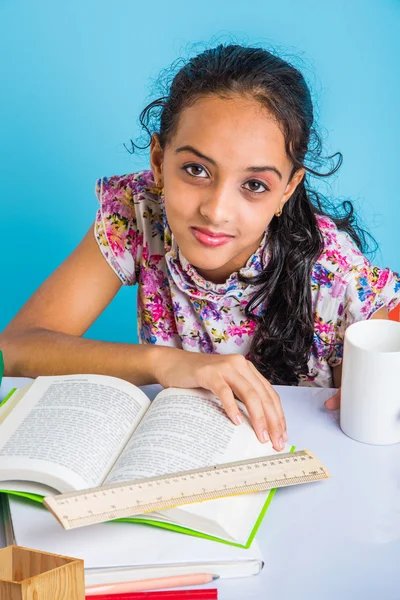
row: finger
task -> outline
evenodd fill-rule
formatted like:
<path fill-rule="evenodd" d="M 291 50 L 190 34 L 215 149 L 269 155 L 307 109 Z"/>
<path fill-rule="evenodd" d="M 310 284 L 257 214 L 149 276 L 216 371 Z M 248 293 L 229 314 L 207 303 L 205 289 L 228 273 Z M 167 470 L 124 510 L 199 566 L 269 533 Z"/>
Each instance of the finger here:
<path fill-rule="evenodd" d="M 325 407 L 330 410 L 336 410 L 340 408 L 340 390 L 338 390 L 334 395 L 325 402 Z"/>
<path fill-rule="evenodd" d="M 274 405 L 271 399 L 263 401 L 255 386 L 250 383 L 241 373 L 237 372 L 230 378 L 229 383 L 236 396 L 245 404 L 248 410 L 253 427 L 259 440 L 264 443 L 270 438 L 273 446 L 278 451 L 283 449 L 282 430 L 279 418 Z M 260 384 L 256 382 L 256 387 Z"/>
<path fill-rule="evenodd" d="M 240 425 L 243 421 L 243 419 L 236 401 L 232 390 L 225 380 L 221 377 L 217 379 L 214 374 L 213 379 L 213 383 L 207 387 L 221 402 L 228 416 L 236 425 Z"/>
<path fill-rule="evenodd" d="M 286 421 L 281 403 L 279 396 L 271 384 L 257 369 L 253 364 L 249 361 L 250 368 L 261 382 L 262 384 L 270 395 L 271 396 L 280 419 L 283 432 L 283 438 L 285 442 L 288 440 Z"/>
<path fill-rule="evenodd" d="M 265 385 L 262 376 L 259 377 L 257 369 L 247 360 L 246 366 L 247 368 L 244 374 L 250 385 L 253 385 L 261 399 L 262 404 L 267 423 L 267 430 L 275 449 L 280 450 L 284 449 L 284 445 L 287 440 L 287 434 L 285 434 L 285 422 L 284 417 L 282 420 L 283 410 L 279 411 L 274 398 L 271 390 L 278 399 L 279 408 L 281 409 L 279 397 L 274 390 L 272 390 L 272 386 Z M 271 430 L 271 425 L 270 418 L 271 410 L 274 410 L 280 423 L 280 431 L 277 435 L 277 439 L 275 439 L 273 430 Z"/>
<path fill-rule="evenodd" d="M 285 443 L 288 439 L 286 421 L 283 410 L 280 400 L 279 396 L 270 383 L 257 369 L 249 360 L 249 367 L 254 373 L 257 377 L 265 389 L 272 399 L 279 417 L 281 424 L 283 432 L 282 436 Z"/>

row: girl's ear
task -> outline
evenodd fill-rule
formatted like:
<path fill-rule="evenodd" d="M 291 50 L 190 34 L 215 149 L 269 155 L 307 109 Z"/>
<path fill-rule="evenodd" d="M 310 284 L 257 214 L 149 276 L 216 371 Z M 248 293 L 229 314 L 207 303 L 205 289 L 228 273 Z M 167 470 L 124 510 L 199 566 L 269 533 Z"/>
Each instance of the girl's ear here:
<path fill-rule="evenodd" d="M 163 153 L 159 143 L 159 138 L 157 132 L 152 135 L 150 150 L 150 162 L 152 173 L 153 171 L 154 180 L 160 187 L 164 187 L 163 176 Z"/>
<path fill-rule="evenodd" d="M 306 169 L 302 168 L 297 170 L 289 181 L 287 185 L 283 196 L 281 200 L 280 206 L 282 207 L 290 198 L 293 194 L 298 185 L 300 184 L 304 177 Z"/>

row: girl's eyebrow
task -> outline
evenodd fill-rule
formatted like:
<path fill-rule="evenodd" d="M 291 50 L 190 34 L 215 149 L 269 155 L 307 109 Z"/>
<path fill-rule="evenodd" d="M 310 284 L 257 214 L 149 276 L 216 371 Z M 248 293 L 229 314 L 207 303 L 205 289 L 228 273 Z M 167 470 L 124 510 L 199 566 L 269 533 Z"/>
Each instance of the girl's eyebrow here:
<path fill-rule="evenodd" d="M 175 150 L 175 153 L 178 153 L 187 151 L 192 153 L 216 166 L 218 164 L 211 158 L 206 156 L 192 146 L 190 145 L 186 145 L 180 147 Z M 278 176 L 281 181 L 282 179 L 282 175 L 280 171 L 275 167 L 266 165 L 267 166 L 252 166 L 245 169 L 247 171 L 254 172 L 258 172 L 269 171 L 273 172 Z"/>

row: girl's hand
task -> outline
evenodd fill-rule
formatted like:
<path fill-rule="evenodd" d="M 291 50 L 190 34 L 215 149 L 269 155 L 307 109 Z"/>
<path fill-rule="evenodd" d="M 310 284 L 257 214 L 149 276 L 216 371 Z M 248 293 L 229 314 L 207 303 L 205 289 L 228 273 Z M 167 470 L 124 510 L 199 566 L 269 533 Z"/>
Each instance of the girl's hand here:
<path fill-rule="evenodd" d="M 340 408 L 340 404 L 341 388 L 339 388 L 337 392 L 330 398 L 325 402 L 325 407 L 329 409 L 330 410 L 336 410 Z"/>
<path fill-rule="evenodd" d="M 267 442 L 270 438 L 274 449 L 281 451 L 288 438 L 286 430 L 286 424 L 279 397 L 271 385 L 259 372 L 252 363 L 239 354 L 223 355 L 212 355 L 158 347 L 163 353 L 155 357 L 155 370 L 157 381 L 164 387 L 173 387 L 186 388 L 200 387 L 211 391 L 221 402 L 231 420 L 239 425 L 242 419 L 235 397 L 246 405 L 252 425 L 260 442 Z"/>

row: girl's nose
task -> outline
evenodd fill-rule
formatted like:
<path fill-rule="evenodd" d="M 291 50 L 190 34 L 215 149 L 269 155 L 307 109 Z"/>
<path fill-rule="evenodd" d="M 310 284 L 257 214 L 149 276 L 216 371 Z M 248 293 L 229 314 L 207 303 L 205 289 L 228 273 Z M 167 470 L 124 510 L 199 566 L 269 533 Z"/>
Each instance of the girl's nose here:
<path fill-rule="evenodd" d="M 216 225 L 225 223 L 231 221 L 233 213 L 232 198 L 232 192 L 226 188 L 224 189 L 214 190 L 209 192 L 202 200 L 200 204 L 200 213 L 207 221 Z"/>

